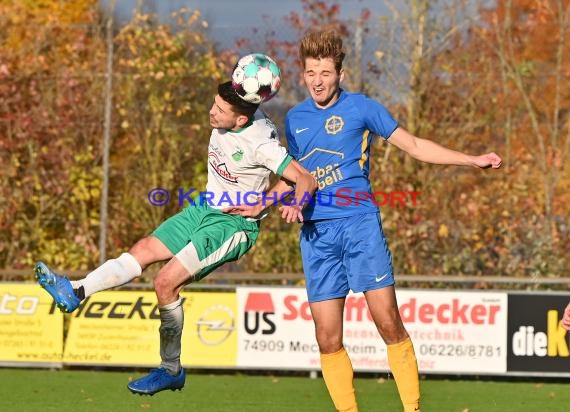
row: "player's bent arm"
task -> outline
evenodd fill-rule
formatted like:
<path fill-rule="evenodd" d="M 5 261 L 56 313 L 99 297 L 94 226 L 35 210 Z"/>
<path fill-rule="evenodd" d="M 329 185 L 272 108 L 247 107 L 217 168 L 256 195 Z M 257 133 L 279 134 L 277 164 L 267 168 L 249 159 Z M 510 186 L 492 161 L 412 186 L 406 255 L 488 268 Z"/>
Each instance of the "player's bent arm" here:
<path fill-rule="evenodd" d="M 317 187 L 317 183 L 314 177 L 296 161 L 292 160 L 285 168 L 280 179 L 265 195 L 265 196 L 253 205 L 238 205 L 223 209 L 224 213 L 239 215 L 246 217 L 255 217 L 259 215 L 266 209 L 276 204 L 290 193 L 292 193 L 295 185 L 295 199 L 289 201 L 287 205 L 280 208 L 282 216 L 288 223 L 295 222 L 303 220 L 301 211 L 303 207 L 307 205 L 312 197 Z"/>
<path fill-rule="evenodd" d="M 309 204 L 312 197 L 318 186 L 317 182 L 314 176 L 311 174 L 302 166 L 296 161 L 292 160 L 283 172 L 282 177 L 286 179 L 286 180 L 295 184 L 295 200 L 292 204 L 301 206 L 302 208 Z"/>
<path fill-rule="evenodd" d="M 316 179 L 298 163 L 296 161 L 292 161 L 284 171 L 282 178 L 294 183 L 295 183 L 295 198 L 287 202 L 282 201 L 283 205 L 279 209 L 281 213 L 281 216 L 287 223 L 300 222 L 304 221 L 302 213 L 302 209 L 308 205 L 311 201 L 314 193 L 318 186 Z"/>
<path fill-rule="evenodd" d="M 265 208 L 273 206 L 279 203 L 281 200 L 294 192 L 294 184 L 283 177 L 281 175 L 278 182 L 266 192 L 265 200 Z"/>
<path fill-rule="evenodd" d="M 225 213 L 244 216 L 242 217 L 255 217 L 261 215 L 264 210 L 276 204 L 289 193 L 293 193 L 293 184 L 292 184 L 282 177 L 280 177 L 279 181 L 268 191 L 253 204 L 243 204 L 231 206 L 221 210 Z"/>
<path fill-rule="evenodd" d="M 491 152 L 480 156 L 474 156 L 470 155 L 444 147 L 430 140 L 419 138 L 406 131 L 405 129 L 398 127 L 389 138 L 388 142 L 409 154 L 409 155 L 418 160 L 429 163 L 447 165 L 471 166 L 481 168 L 486 168 L 490 167 L 497 168 L 501 166 L 502 160 L 497 154 Z"/>

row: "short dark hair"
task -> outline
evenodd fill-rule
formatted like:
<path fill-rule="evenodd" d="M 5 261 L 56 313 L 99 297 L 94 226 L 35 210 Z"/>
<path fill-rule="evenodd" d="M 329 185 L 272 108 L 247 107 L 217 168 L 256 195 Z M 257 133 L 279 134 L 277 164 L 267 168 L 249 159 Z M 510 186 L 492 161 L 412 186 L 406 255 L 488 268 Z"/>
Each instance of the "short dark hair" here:
<path fill-rule="evenodd" d="M 229 82 L 222 83 L 218 85 L 218 94 L 225 102 L 229 103 L 232 107 L 233 111 L 241 115 L 244 115 L 251 119 L 258 108 L 259 104 L 250 103 L 244 100 L 239 96 L 235 90 L 232 85 L 232 81 L 227 81 Z"/>

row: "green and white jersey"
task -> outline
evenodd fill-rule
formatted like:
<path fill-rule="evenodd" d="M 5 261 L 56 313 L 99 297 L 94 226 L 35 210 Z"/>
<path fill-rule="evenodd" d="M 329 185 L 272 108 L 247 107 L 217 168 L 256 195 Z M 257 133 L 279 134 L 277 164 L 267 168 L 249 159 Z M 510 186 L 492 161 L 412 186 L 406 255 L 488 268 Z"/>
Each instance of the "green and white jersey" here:
<path fill-rule="evenodd" d="M 237 205 L 254 204 L 261 195 L 269 188 L 271 172 L 281 175 L 292 159 L 280 143 L 276 127 L 259 109 L 255 114 L 253 122 L 239 131 L 233 131 L 222 129 L 214 129 L 211 135 L 208 153 L 208 180 L 206 193 L 202 195 L 203 200 L 207 200 L 207 204 L 214 208 L 221 209 Z"/>

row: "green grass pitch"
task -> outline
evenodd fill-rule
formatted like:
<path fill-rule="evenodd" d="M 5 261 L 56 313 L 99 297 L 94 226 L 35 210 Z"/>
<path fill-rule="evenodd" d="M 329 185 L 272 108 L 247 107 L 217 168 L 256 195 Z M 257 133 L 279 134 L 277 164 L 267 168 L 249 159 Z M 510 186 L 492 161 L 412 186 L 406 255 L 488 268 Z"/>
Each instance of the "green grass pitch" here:
<path fill-rule="evenodd" d="M 142 376 L 145 372 L 87 371 L 83 370 L 59 371 L 0 368 L 0 411 L 76 412 L 85 411 L 193 411 L 216 412 L 308 412 L 335 411 L 321 378 L 311 379 L 307 376 L 254 376 L 247 374 L 200 373 L 187 376 L 186 387 L 181 391 L 165 391 L 150 397 L 131 394 L 125 387 L 129 380 Z M 427 378 L 421 381 L 423 397 L 422 412 L 533 412 L 538 411 L 561 412 L 570 410 L 570 388 L 564 383 L 511 382 L 482 380 L 448 380 Z M 402 411 L 394 380 L 363 376 L 355 379 L 360 412 L 374 411 L 397 412 Z"/>

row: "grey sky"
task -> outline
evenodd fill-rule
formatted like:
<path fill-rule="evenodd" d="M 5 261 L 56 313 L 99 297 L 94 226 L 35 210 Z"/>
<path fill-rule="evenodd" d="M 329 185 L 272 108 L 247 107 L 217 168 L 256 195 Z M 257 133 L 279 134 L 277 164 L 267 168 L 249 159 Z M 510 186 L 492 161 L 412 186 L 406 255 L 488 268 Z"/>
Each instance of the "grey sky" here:
<path fill-rule="evenodd" d="M 277 30 L 283 38 L 288 38 L 292 30 L 284 21 L 284 17 L 288 16 L 291 11 L 303 12 L 301 0 L 114 0 L 116 6 L 116 18 L 121 22 L 129 21 L 135 8 L 142 3 L 144 11 L 154 13 L 167 18 L 171 13 L 184 7 L 200 10 L 203 18 L 209 23 L 208 35 L 223 48 L 230 48 L 235 47 L 235 39 L 239 37 L 246 38 L 250 36 L 256 37 L 253 33 L 254 29 L 258 29 L 257 39 L 251 39 L 256 43 L 262 41 L 263 34 L 271 30 Z M 372 13 L 372 20 L 388 13 L 382 0 L 336 0 L 340 7 L 340 19 L 345 20 L 355 18 L 359 16 L 363 8 L 368 8 Z M 103 6 L 108 6 L 113 0 L 99 0 Z"/>
<path fill-rule="evenodd" d="M 114 0 L 123 17 L 127 17 L 128 12 L 141 3 L 150 10 L 154 10 L 160 14 L 167 14 L 171 11 L 184 7 L 200 9 L 203 13 L 204 18 L 214 26 L 234 26 L 246 24 L 254 24 L 262 19 L 264 15 L 279 18 L 288 14 L 292 11 L 302 11 L 302 4 L 300 0 Z M 341 7 L 341 14 L 343 18 L 357 16 L 362 8 L 369 8 L 377 17 L 386 12 L 383 0 L 336 0 Z M 101 4 L 109 4 L 112 0 L 101 0 Z"/>

